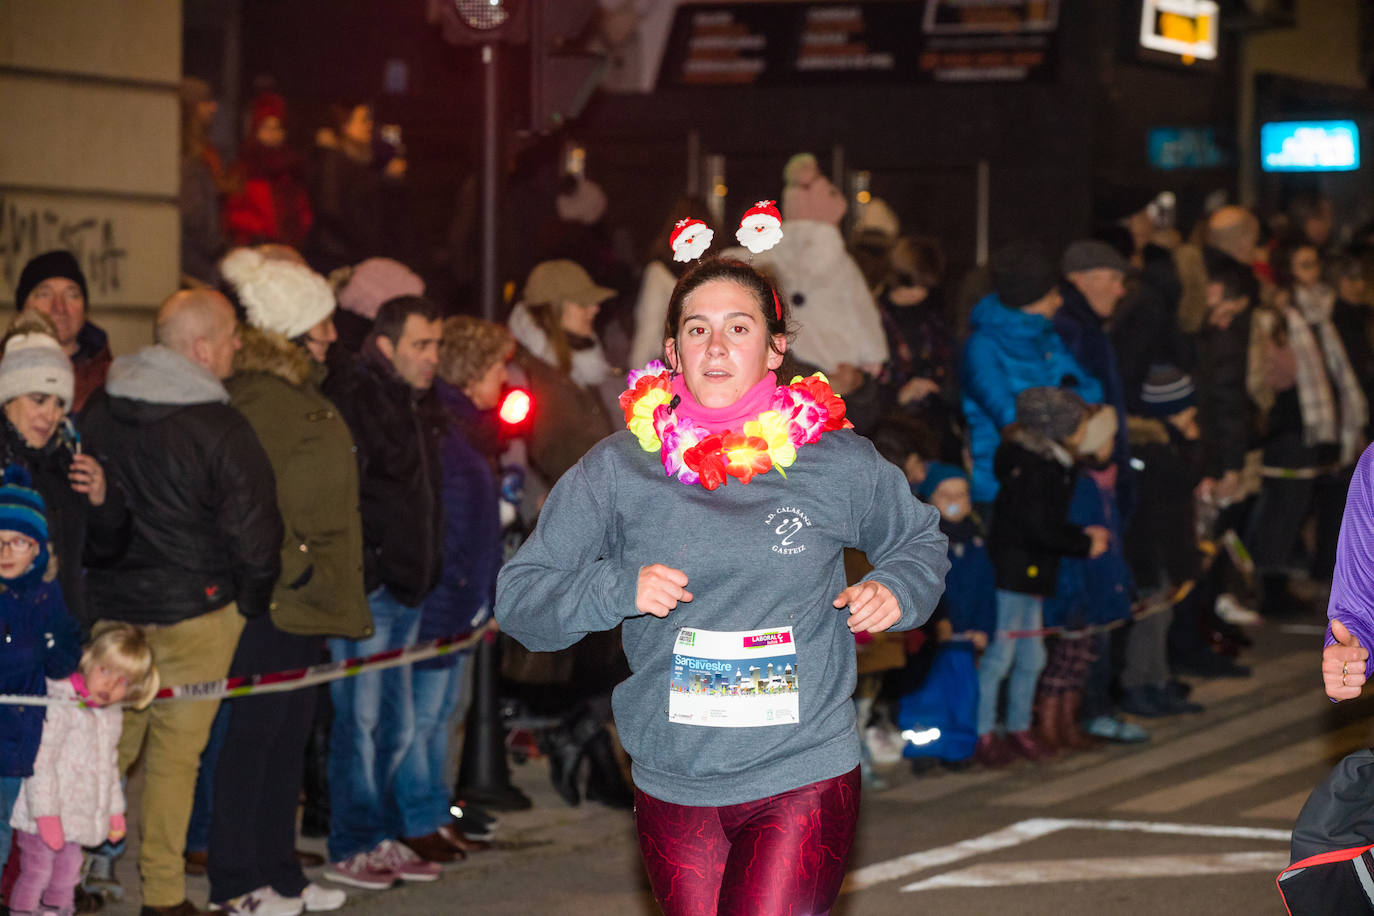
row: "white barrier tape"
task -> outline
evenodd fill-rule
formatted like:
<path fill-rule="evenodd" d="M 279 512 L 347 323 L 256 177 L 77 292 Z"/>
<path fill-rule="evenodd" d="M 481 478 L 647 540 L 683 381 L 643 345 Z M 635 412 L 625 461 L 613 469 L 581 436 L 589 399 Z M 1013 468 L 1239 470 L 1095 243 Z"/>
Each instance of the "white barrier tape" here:
<path fill-rule="evenodd" d="M 398 667 L 461 651 L 470 647 L 496 626 L 492 620 L 465 637 L 449 636 L 406 648 L 386 651 L 362 658 L 345 659 L 291 671 L 278 672 L 248 677 L 236 677 L 164 688 L 159 691 L 154 702 L 220 699 L 291 691 L 369 672 Z M 82 701 L 62 698 L 15 695 L 0 695 L 0 704 L 31 706 L 48 706 L 75 703 L 85 705 Z"/>

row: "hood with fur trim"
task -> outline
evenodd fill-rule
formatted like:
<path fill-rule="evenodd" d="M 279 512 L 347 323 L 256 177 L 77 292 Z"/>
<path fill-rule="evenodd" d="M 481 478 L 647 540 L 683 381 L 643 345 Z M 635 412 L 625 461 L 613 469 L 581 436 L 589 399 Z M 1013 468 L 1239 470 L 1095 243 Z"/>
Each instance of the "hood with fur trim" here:
<path fill-rule="evenodd" d="M 1063 446 L 1045 436 L 1017 423 L 1012 423 L 1003 430 L 1002 439 L 1003 444 L 1013 444 L 1041 457 L 1054 461 L 1066 467 L 1071 467 L 1075 462 L 1073 455 Z"/>
<path fill-rule="evenodd" d="M 234 367 L 236 372 L 259 371 L 272 374 L 295 386 L 301 386 L 317 376 L 316 364 L 303 348 L 293 343 L 280 333 L 261 330 L 246 324 L 241 327 L 242 348 L 235 354 Z"/>

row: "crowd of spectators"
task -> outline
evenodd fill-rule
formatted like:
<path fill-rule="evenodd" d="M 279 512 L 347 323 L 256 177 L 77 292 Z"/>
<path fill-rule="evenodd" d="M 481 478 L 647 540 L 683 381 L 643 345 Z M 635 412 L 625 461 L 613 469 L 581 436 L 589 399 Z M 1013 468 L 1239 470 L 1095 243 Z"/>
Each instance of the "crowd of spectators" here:
<path fill-rule="evenodd" d="M 41 528 L 9 522 L 0 486 L 0 567 L 34 541 L 28 575 L 51 557 L 63 604 L 27 618 L 0 601 L 7 623 L 1 692 L 79 696 L 94 677 L 78 664 L 80 642 L 126 626 L 142 635 L 163 687 L 286 671 L 475 632 L 487 620 L 505 543 L 534 525 L 544 493 L 595 443 L 618 427 L 625 370 L 660 354 L 663 318 L 678 266 L 656 249 L 637 273 L 584 229 L 606 209 L 584 177 L 567 190 L 567 230 L 515 289 L 505 327 L 462 314 L 473 304 L 430 299 L 417 272 L 387 256 L 378 212 L 384 187 L 405 175 L 404 149 L 377 136 L 368 105 L 340 105 L 311 170 L 283 145 L 286 103 L 272 94 L 255 100 L 238 160 L 225 168 L 205 136 L 214 105 L 206 87 L 189 80 L 183 91 L 183 286 L 157 311 L 153 346 L 112 359 L 104 333 L 88 320 L 85 275 L 70 253 L 46 252 L 23 269 L 0 367 L 5 479 L 38 501 Z M 1304 198 L 1273 228 L 1235 205 L 1206 214 L 1188 238 L 1155 224 L 1144 206 L 1051 253 L 1031 238 L 1002 246 L 956 302 L 939 240 L 902 234 L 895 213 L 870 202 L 845 238 L 846 200 L 805 153 L 784 168 L 782 244 L 762 260 L 801 328 L 782 374 L 823 370 L 849 406 L 849 418 L 941 513 L 952 567 L 941 609 L 914 638 L 861 643 L 860 710 L 869 785 L 883 784 L 878 764 L 910 756 L 916 769 L 1036 762 L 1101 741 L 1146 742 L 1148 719 L 1197 712 L 1185 677 L 1244 676 L 1245 627 L 1305 611 L 1294 580 L 1329 581 L 1344 494 L 1368 436 L 1374 367 L 1365 261 L 1333 245 L 1329 204 Z M 453 791 L 450 744 L 466 711 L 472 656 L 464 652 L 301 690 L 232 699 L 126 705 L 116 752 L 118 774 L 143 761 L 138 878 L 144 914 L 192 914 L 184 873 L 206 869 L 212 903 L 226 912 L 291 915 L 343 905 L 341 885 L 374 890 L 439 879 L 443 867 L 482 849 L 495 817 Z M 609 715 L 609 689 L 627 673 L 616 630 L 559 653 L 528 653 L 506 642 L 499 676 L 516 718 L 538 723 L 528 752 L 546 754 L 560 796 L 628 808 L 631 797 Z M 37 841 L 22 835 L 51 815 L 23 781 L 41 773 L 39 711 L 0 703 L 0 806 L 27 797 L 16 869 Z M 84 885 L 69 903 L 57 890 L 41 906 L 89 910 L 120 889 L 112 867 L 122 850 L 122 795 L 107 836 L 88 837 Z M 514 438 L 495 415 L 511 383 L 532 393 L 535 413 Z M 308 821 L 329 836 L 327 864 L 296 850 L 298 801 L 305 788 Z"/>

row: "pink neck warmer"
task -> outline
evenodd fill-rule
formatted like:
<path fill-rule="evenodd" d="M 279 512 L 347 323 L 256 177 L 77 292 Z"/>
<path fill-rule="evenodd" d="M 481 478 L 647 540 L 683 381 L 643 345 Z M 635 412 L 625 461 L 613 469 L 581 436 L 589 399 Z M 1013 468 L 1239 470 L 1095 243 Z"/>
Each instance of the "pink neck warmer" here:
<path fill-rule="evenodd" d="M 70 681 L 79 696 L 84 699 L 89 698 L 89 691 L 80 670 L 70 675 Z"/>
<path fill-rule="evenodd" d="M 731 429 L 742 433 L 744 423 L 757 418 L 758 414 L 770 409 L 773 394 L 778 386 L 775 373 L 770 371 L 758 382 L 748 389 L 740 399 L 726 407 L 712 408 L 699 405 L 692 396 L 682 376 L 678 373 L 672 377 L 672 393 L 680 398 L 677 411 L 680 415 L 706 428 L 712 433 L 721 433 Z"/>

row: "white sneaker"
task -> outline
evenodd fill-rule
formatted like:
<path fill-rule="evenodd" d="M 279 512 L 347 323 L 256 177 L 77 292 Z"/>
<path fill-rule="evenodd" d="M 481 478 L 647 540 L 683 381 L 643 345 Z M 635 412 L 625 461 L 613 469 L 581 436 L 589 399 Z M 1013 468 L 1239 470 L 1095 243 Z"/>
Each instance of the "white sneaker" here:
<path fill-rule="evenodd" d="M 900 760 L 903 748 L 903 741 L 900 736 L 881 726 L 874 725 L 867 728 L 864 735 L 865 742 L 875 764 L 891 764 Z"/>
<path fill-rule="evenodd" d="M 210 910 L 231 914 L 243 914 L 243 916 L 298 916 L 305 907 L 301 897 L 284 897 L 267 885 L 248 893 L 220 903 L 211 903 Z"/>
<path fill-rule="evenodd" d="M 1216 599 L 1215 610 L 1219 618 L 1225 622 L 1237 626 L 1248 626 L 1262 623 L 1262 617 L 1254 610 L 1244 606 L 1232 595 L 1228 593 L 1223 593 Z"/>
<path fill-rule="evenodd" d="M 305 887 L 300 897 L 307 912 L 319 912 L 336 910 L 343 906 L 347 899 L 347 895 L 342 889 L 328 888 L 312 882 Z"/>

